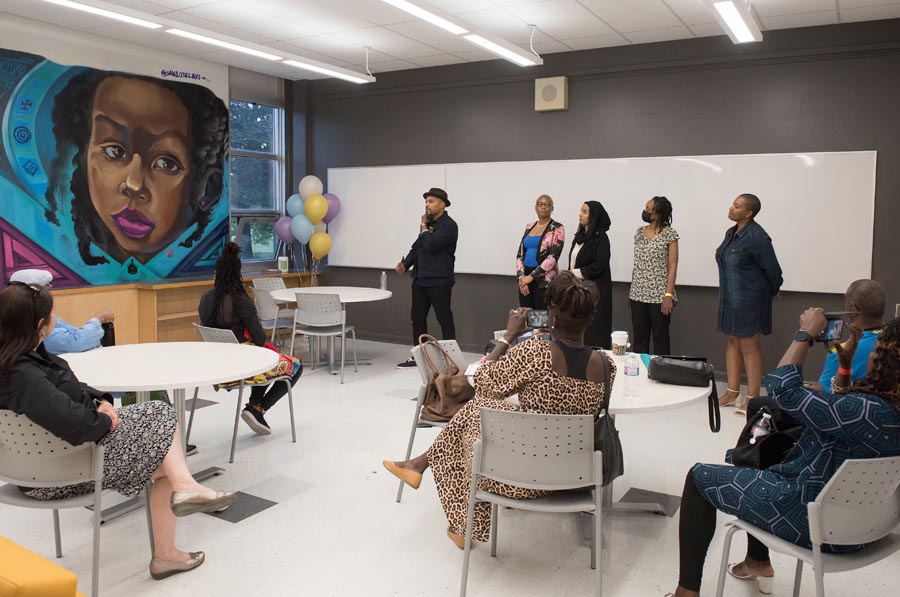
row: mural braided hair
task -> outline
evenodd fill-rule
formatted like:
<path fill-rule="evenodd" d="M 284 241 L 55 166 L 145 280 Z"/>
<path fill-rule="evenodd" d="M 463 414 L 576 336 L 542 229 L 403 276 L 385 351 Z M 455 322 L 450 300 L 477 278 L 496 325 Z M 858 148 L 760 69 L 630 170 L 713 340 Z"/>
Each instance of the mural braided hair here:
<path fill-rule="evenodd" d="M 106 257 L 91 255 L 91 241 L 101 246 L 114 246 L 115 242 L 110 231 L 104 226 L 91 201 L 87 178 L 86 155 L 92 128 L 91 118 L 95 92 L 101 82 L 110 77 L 140 80 L 154 84 L 175 94 L 189 111 L 192 147 L 189 207 L 195 213 L 196 229 L 181 245 L 188 248 L 203 237 L 212 212 L 221 197 L 224 186 L 224 170 L 228 155 L 228 111 L 224 103 L 209 90 L 201 86 L 124 73 L 88 69 L 72 77 L 55 97 L 52 112 L 53 131 L 59 149 L 48 174 L 50 181 L 45 196 L 49 206 L 45 213 L 48 221 L 59 225 L 57 192 L 65 183 L 67 161 L 74 166 L 69 185 L 72 196 L 72 215 L 79 253 L 86 264 L 95 265 L 109 262 Z"/>
<path fill-rule="evenodd" d="M 868 376 L 852 384 L 846 388 L 840 389 L 839 393 L 864 393 L 880 396 L 889 402 L 896 408 L 900 409 L 900 318 L 895 318 L 885 325 L 873 349 L 875 354 L 872 371 Z"/>

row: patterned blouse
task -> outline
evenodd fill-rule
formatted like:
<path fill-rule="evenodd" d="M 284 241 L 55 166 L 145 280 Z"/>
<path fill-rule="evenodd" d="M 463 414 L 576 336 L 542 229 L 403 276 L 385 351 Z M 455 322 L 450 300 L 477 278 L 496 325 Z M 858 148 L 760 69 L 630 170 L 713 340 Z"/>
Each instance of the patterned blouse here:
<path fill-rule="evenodd" d="M 565 227 L 560 223 L 551 219 L 542 234 L 537 254 L 538 265 L 535 269 L 527 268 L 524 264 L 524 241 L 538 221 L 527 224 L 519 246 L 516 258 L 516 265 L 517 279 L 527 274 L 532 276 L 538 282 L 540 287 L 546 287 L 558 272 L 558 261 L 563 249 L 565 238 Z"/>
<path fill-rule="evenodd" d="M 632 280 L 629 295 L 630 300 L 644 303 L 657 304 L 662 303 L 666 290 L 668 267 L 668 248 L 671 243 L 680 239 L 678 234 L 672 227 L 665 227 L 659 235 L 651 240 L 644 236 L 644 226 L 637 228 L 634 238 L 634 262 Z"/>

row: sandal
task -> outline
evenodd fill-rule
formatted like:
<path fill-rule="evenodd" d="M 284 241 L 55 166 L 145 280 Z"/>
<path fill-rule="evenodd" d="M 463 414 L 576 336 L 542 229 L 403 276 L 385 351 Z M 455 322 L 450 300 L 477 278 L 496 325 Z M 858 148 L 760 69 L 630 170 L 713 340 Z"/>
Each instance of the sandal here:
<path fill-rule="evenodd" d="M 748 405 L 750 401 L 756 398 L 755 396 L 746 396 L 743 402 L 739 405 L 736 404 L 736 409 L 734 414 L 737 416 L 747 416 L 747 411 Z"/>
<path fill-rule="evenodd" d="M 734 390 L 728 387 L 727 390 L 719 399 L 719 406 L 722 407 L 733 406 L 737 405 L 740 398 L 740 390 Z M 734 398 L 729 399 L 726 397 L 730 394 L 734 394 Z"/>
<path fill-rule="evenodd" d="M 774 576 L 761 576 L 754 573 L 749 570 L 745 562 L 740 562 L 733 564 L 729 564 L 727 570 L 731 576 L 739 580 L 756 580 L 759 592 L 765 594 L 771 594 L 774 582 Z"/>

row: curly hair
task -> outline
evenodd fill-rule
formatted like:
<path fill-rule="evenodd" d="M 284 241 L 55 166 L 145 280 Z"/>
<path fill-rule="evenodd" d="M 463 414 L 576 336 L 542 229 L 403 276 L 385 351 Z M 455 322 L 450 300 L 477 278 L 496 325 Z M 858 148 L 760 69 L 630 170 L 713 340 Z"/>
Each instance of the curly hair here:
<path fill-rule="evenodd" d="M 862 379 L 841 390 L 840 393 L 863 393 L 877 395 L 888 401 L 896 408 L 900 409 L 900 318 L 895 318 L 884 326 L 873 349 L 875 355 L 871 373 Z"/>
<path fill-rule="evenodd" d="M 190 116 L 190 134 L 192 142 L 190 195 L 189 204 L 195 215 L 197 229 L 180 245 L 190 247 L 203 236 L 214 208 L 219 201 L 224 187 L 224 168 L 228 157 L 229 115 L 224 103 L 209 90 L 200 86 L 120 72 L 87 69 L 71 78 L 62 90 L 55 96 L 52 111 L 53 132 L 57 142 L 58 151 L 49 171 L 50 180 L 45 195 L 49 206 L 45 213 L 48 220 L 59 225 L 57 191 L 65 185 L 66 161 L 75 166 L 68 185 L 72 195 L 72 215 L 79 253 L 86 264 L 95 265 L 109 262 L 106 258 L 91 254 L 91 242 L 104 246 L 115 245 L 111 232 L 104 226 L 91 201 L 87 178 L 86 151 L 92 132 L 92 112 L 95 93 L 100 83 L 109 78 L 133 79 L 151 83 L 174 93 L 185 106 Z"/>
<path fill-rule="evenodd" d="M 598 297 L 598 293 L 594 284 L 577 278 L 571 271 L 564 271 L 555 276 L 548 286 L 545 297 L 549 309 L 553 310 L 557 320 L 557 324 L 564 328 L 586 326 L 592 318 Z"/>
<path fill-rule="evenodd" d="M 657 222 L 660 230 L 666 227 L 671 226 L 672 222 L 672 215 L 673 211 L 671 202 L 664 196 L 654 196 L 652 199 L 654 203 L 651 211 L 657 215 Z"/>

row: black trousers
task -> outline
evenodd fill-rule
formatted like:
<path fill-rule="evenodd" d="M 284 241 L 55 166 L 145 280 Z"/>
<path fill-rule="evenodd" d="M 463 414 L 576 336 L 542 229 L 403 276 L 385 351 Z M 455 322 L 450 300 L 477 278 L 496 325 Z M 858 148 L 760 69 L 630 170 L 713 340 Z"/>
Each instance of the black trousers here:
<path fill-rule="evenodd" d="M 442 332 L 442 339 L 446 340 L 455 339 L 455 326 L 451 307 L 452 289 L 454 284 L 453 280 L 449 280 L 437 286 L 420 287 L 413 281 L 412 290 L 411 316 L 413 332 L 413 344 L 418 345 L 420 335 L 428 332 L 427 320 L 429 309 L 433 307 Z"/>
<path fill-rule="evenodd" d="M 703 567 L 707 552 L 716 529 L 716 510 L 699 492 L 694 482 L 692 467 L 686 477 L 681 502 L 679 517 L 679 585 L 686 589 L 699 592 L 701 584 Z M 769 562 L 769 549 L 754 537 L 748 534 L 748 545 L 747 556 L 755 561 Z"/>
<path fill-rule="evenodd" d="M 536 310 L 547 310 L 545 295 L 546 288 L 541 288 L 539 281 L 536 280 L 528 285 L 529 293 L 527 296 L 522 294 L 520 290 L 518 293 L 519 303 L 519 307 L 527 307 Z"/>
<path fill-rule="evenodd" d="M 269 386 L 255 385 L 251 387 L 251 392 L 249 402 L 260 407 L 265 411 L 271 409 L 277 401 L 287 394 L 287 388 L 285 383 L 281 382 L 277 382 Z M 290 384 L 293 389 L 299 379 L 303 369 L 302 365 L 298 369 L 297 373 L 292 378 Z"/>
<path fill-rule="evenodd" d="M 661 313 L 661 304 L 646 303 L 630 300 L 632 324 L 634 332 L 634 336 L 631 350 L 636 353 L 645 353 L 659 355 L 671 355 L 671 348 L 669 330 L 671 315 L 667 316 Z M 651 335 L 653 348 L 651 353 Z"/>

